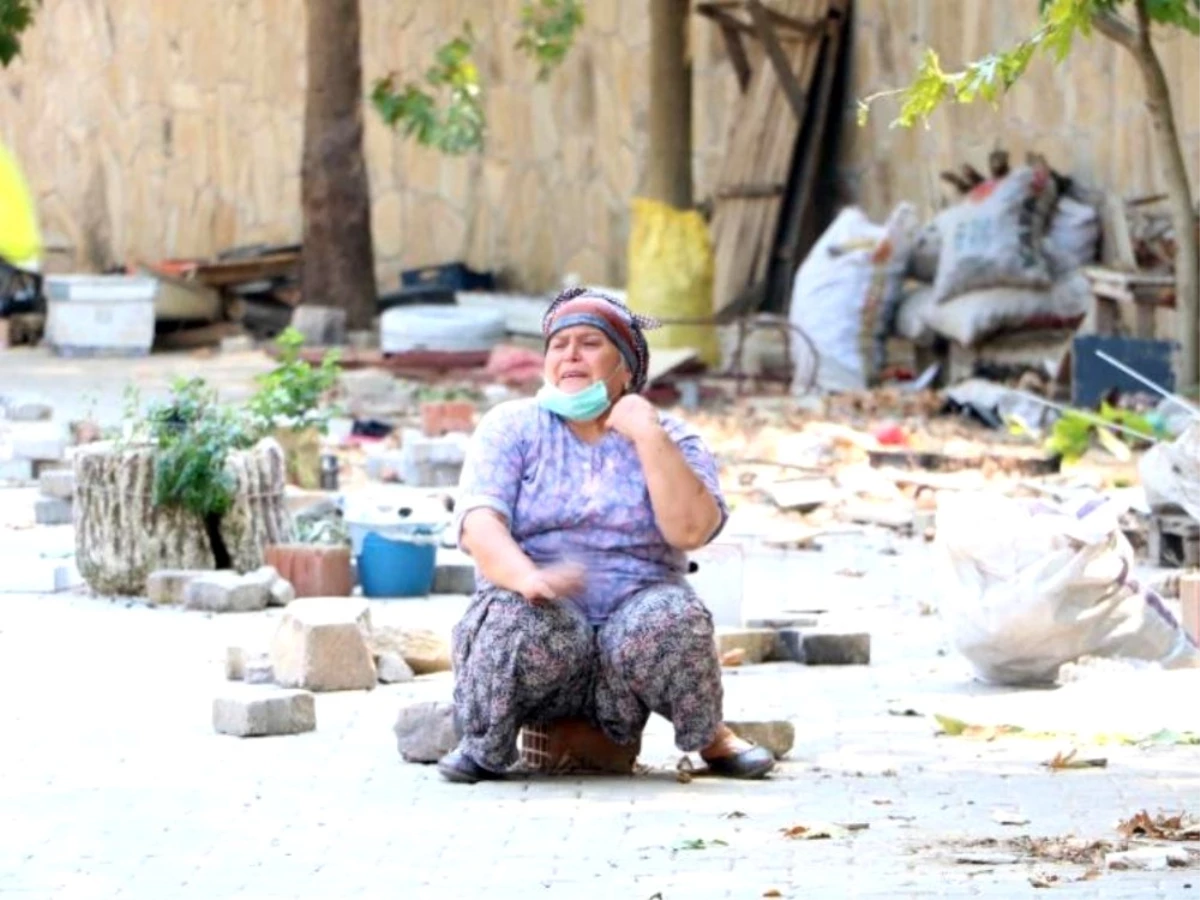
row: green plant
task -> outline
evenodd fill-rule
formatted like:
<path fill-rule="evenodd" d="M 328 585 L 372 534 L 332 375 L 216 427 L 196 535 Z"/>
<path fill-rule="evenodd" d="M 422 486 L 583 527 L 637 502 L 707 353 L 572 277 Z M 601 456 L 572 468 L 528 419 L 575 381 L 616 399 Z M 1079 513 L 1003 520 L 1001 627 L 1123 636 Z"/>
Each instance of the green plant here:
<path fill-rule="evenodd" d="M 232 505 L 235 487 L 234 479 L 225 466 L 229 453 L 252 446 L 259 437 L 236 409 L 218 403 L 215 391 L 200 378 L 180 379 L 173 385 L 171 398 L 167 402 L 150 404 L 145 420 L 146 436 L 156 449 L 154 495 L 155 504 L 176 506 L 202 517 L 223 515 Z"/>
<path fill-rule="evenodd" d="M 437 49 L 434 63 L 425 73 L 425 81 L 431 92 L 411 81 L 397 91 L 395 72 L 375 81 L 370 100 L 387 125 L 401 129 L 405 135 L 414 137 L 420 144 L 436 148 L 445 154 L 460 155 L 483 147 L 485 119 L 480 96 L 479 72 L 472 58 L 475 36 L 467 22 L 462 33 Z M 440 106 L 438 95 L 447 94 L 445 105 Z"/>
<path fill-rule="evenodd" d="M 584 7 L 580 0 L 526 0 L 521 9 L 520 19 L 522 32 L 514 46 L 530 55 L 538 64 L 538 80 L 546 81 L 554 69 L 560 65 L 572 47 L 577 32 L 584 24 Z"/>
<path fill-rule="evenodd" d="M 1114 407 L 1105 402 L 1098 414 L 1080 411 L 1066 411 L 1055 423 L 1044 445 L 1047 450 L 1062 457 L 1063 461 L 1069 464 L 1078 461 L 1091 448 L 1093 436 L 1115 453 L 1121 453 L 1121 448 L 1128 449 L 1126 443 L 1114 431 L 1104 427 L 1104 423 L 1110 423 L 1121 428 L 1124 434 L 1132 433 L 1142 435 L 1146 441 L 1153 441 L 1157 436 L 1155 427 L 1146 417 L 1137 413 Z"/>
<path fill-rule="evenodd" d="M 22 47 L 21 42 L 22 35 L 33 23 L 35 11 L 42 5 L 42 0 L 0 0 L 0 64 L 6 67 L 20 55 Z"/>
<path fill-rule="evenodd" d="M 250 399 L 247 405 L 254 422 L 263 435 L 282 425 L 297 429 L 315 427 L 324 432 L 333 409 L 321 407 L 322 401 L 336 384 L 341 371 L 339 353 L 335 350 L 327 351 L 319 365 L 313 367 L 299 356 L 305 339 L 298 330 L 289 327 L 275 340 L 279 350 L 279 365 L 270 372 L 258 378 L 259 389 Z"/>

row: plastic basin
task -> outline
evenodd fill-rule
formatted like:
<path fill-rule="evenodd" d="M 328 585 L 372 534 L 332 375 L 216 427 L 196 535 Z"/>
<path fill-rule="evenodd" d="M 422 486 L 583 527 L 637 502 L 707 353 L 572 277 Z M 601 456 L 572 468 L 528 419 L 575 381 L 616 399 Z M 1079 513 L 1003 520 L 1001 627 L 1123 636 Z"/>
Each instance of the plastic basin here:
<path fill-rule="evenodd" d="M 437 541 L 427 536 L 399 534 L 391 533 L 370 532 L 362 539 L 362 550 L 358 557 L 358 573 L 363 595 L 369 598 L 410 598 L 427 596 L 432 590 L 436 568 Z"/>

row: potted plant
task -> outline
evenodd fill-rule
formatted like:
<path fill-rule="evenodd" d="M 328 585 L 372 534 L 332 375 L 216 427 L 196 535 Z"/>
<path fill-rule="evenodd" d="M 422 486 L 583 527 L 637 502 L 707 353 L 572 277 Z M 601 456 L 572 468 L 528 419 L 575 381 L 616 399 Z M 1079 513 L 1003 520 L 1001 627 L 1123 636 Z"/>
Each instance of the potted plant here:
<path fill-rule="evenodd" d="M 313 366 L 299 357 L 305 338 L 296 328 L 288 327 L 276 340 L 279 363 L 272 371 L 258 378 L 259 390 L 249 399 L 248 408 L 259 429 L 275 437 L 286 453 L 289 480 L 303 489 L 314 490 L 320 487 L 320 443 L 334 409 L 322 403 L 336 384 L 340 373 L 340 354 L 335 350 L 327 351 L 319 365 Z"/>
<path fill-rule="evenodd" d="M 471 432 L 474 427 L 477 396 L 469 389 L 458 387 L 426 387 L 418 393 L 422 431 L 426 436 L 435 437 L 451 432 Z"/>
<path fill-rule="evenodd" d="M 299 519 L 296 524 L 296 542 L 269 546 L 266 550 L 266 562 L 295 587 L 296 597 L 323 597 L 350 596 L 354 587 L 350 539 L 342 519 L 325 518 L 314 520 Z"/>

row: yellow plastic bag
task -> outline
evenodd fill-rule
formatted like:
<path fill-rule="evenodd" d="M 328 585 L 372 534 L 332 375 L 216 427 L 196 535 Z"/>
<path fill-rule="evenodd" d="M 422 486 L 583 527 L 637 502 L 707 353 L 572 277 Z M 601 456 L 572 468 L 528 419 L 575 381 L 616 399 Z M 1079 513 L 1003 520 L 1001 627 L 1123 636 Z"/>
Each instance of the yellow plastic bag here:
<path fill-rule="evenodd" d="M 643 198 L 634 198 L 632 202 L 633 218 L 628 251 L 628 305 L 636 313 L 663 319 L 710 319 L 712 315 L 712 298 L 714 275 L 714 256 L 707 226 L 700 213 L 690 210 L 678 210 L 666 204 Z M 666 325 L 646 333 L 650 349 L 689 348 L 696 350 L 700 359 L 709 366 L 718 366 L 720 357 L 717 330 L 711 325 Z"/>
<path fill-rule="evenodd" d="M 0 143 L 0 257 L 16 267 L 35 271 L 39 266 L 42 244 L 31 195 L 15 159 L 4 144 Z"/>

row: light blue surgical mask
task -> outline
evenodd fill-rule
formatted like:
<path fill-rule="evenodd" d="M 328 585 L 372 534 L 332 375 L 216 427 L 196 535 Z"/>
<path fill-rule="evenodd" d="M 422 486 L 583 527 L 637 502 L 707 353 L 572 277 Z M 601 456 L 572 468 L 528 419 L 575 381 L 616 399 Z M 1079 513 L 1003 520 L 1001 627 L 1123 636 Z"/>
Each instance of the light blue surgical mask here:
<path fill-rule="evenodd" d="M 568 420 L 575 421 L 591 421 L 602 415 L 611 405 L 608 395 L 607 387 L 605 381 L 597 381 L 579 392 L 568 393 L 549 383 L 543 385 L 536 397 L 541 407 Z"/>

